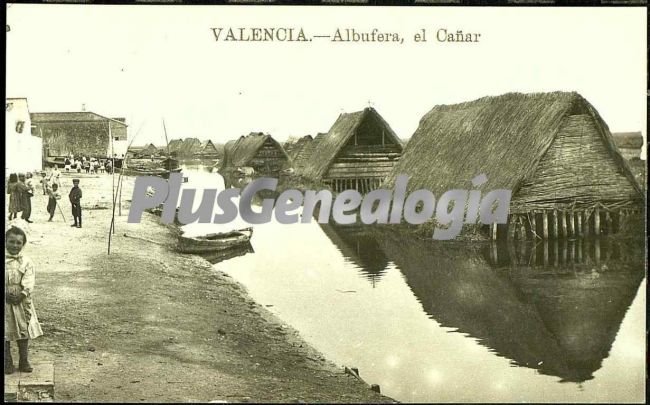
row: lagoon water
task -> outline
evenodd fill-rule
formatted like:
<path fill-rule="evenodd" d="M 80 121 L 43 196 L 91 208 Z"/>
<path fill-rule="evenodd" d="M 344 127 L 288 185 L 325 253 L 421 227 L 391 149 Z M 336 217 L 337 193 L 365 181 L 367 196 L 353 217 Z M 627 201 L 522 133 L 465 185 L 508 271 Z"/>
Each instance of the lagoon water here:
<path fill-rule="evenodd" d="M 553 245 L 530 245 L 510 246 L 423 241 L 380 227 L 338 226 L 311 224 L 282 225 L 274 222 L 255 226 L 252 244 L 254 251 L 213 265 L 242 283 L 254 299 L 301 333 L 303 338 L 336 364 L 359 368 L 360 374 L 368 383 L 379 384 L 383 393 L 400 401 L 429 402 L 546 402 L 643 402 L 645 397 L 645 273 L 643 242 L 575 241 Z M 223 188 L 222 178 L 201 168 L 185 169 L 189 186 Z M 210 229 L 210 224 L 185 226 L 187 230 Z"/>

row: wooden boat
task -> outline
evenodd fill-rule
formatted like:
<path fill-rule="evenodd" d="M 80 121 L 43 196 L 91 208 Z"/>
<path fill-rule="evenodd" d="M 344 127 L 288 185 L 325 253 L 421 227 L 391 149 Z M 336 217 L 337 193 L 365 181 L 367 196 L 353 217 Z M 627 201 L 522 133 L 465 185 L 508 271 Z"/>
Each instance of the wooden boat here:
<path fill-rule="evenodd" d="M 203 253 L 212 252 L 229 249 L 239 245 L 249 243 L 251 237 L 253 232 L 253 227 L 222 233 L 213 233 L 205 235 L 191 237 L 180 234 L 178 241 L 178 250 L 183 253 Z"/>
<path fill-rule="evenodd" d="M 127 169 L 126 173 L 137 176 L 159 176 L 163 178 L 169 178 L 169 173 L 178 173 L 182 171 L 182 169 L 178 168 L 170 170 L 166 170 L 161 168 L 155 168 L 149 169 L 133 167 L 128 169 Z"/>

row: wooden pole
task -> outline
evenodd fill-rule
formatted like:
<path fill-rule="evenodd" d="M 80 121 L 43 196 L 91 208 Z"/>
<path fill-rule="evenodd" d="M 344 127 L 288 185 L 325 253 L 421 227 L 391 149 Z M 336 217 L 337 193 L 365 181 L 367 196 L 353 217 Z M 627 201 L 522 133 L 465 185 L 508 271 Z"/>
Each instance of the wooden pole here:
<path fill-rule="evenodd" d="M 576 245 L 575 241 L 571 241 L 570 243 L 570 247 L 569 258 L 571 263 L 575 263 L 575 253 Z"/>
<path fill-rule="evenodd" d="M 577 213 L 576 211 L 576 234 L 579 236 L 583 236 L 582 217 L 583 217 L 582 212 L 578 211 Z"/>
<path fill-rule="evenodd" d="M 590 233 L 590 226 L 589 221 L 590 215 L 589 215 L 587 210 L 584 210 L 583 213 L 583 233 L 584 237 L 588 237 Z"/>
<path fill-rule="evenodd" d="M 557 210 L 553 210 L 552 213 L 552 235 L 554 239 L 557 239 L 558 237 L 558 215 Z"/>
<path fill-rule="evenodd" d="M 544 240 L 548 239 L 549 233 L 548 225 L 549 227 L 548 218 L 548 212 L 545 210 L 542 211 L 543 231 L 543 238 Z"/>
<path fill-rule="evenodd" d="M 514 218 L 514 214 L 511 214 L 508 219 L 507 230 L 507 238 L 509 241 L 514 240 L 515 236 L 515 232 L 516 228 Z"/>
<path fill-rule="evenodd" d="M 612 217 L 609 211 L 606 211 L 605 214 L 605 225 L 606 223 L 607 234 L 614 234 L 613 225 Z"/>
<path fill-rule="evenodd" d="M 521 240 L 525 241 L 527 239 L 525 223 L 524 218 L 523 216 L 518 215 L 518 217 L 520 236 Z"/>
<path fill-rule="evenodd" d="M 601 253 L 600 238 L 594 238 L 594 255 L 595 263 L 598 265 L 600 265 Z"/>
<path fill-rule="evenodd" d="M 546 239 L 542 242 L 543 244 L 543 266 L 548 266 L 549 253 L 548 244 L 548 240 Z"/>
<path fill-rule="evenodd" d="M 554 240 L 554 246 L 553 244 L 554 250 L 554 267 L 558 267 L 559 263 L 559 242 L 557 238 L 555 239 Z"/>
<path fill-rule="evenodd" d="M 575 220 L 573 211 L 572 210 L 567 213 L 568 217 L 568 224 L 569 228 L 568 231 L 570 236 L 575 236 Z"/>
<path fill-rule="evenodd" d="M 537 235 L 537 230 L 536 211 L 534 210 L 532 210 L 531 217 L 531 228 L 532 238 L 533 240 L 536 239 Z"/>
<path fill-rule="evenodd" d="M 599 207 L 596 207 L 594 211 L 594 234 L 597 236 L 601 235 L 600 234 L 600 212 Z"/>
<path fill-rule="evenodd" d="M 567 217 L 566 219 L 567 214 L 566 211 L 561 211 L 560 213 L 561 227 L 562 233 L 562 237 L 566 239 L 568 235 L 567 234 Z"/>

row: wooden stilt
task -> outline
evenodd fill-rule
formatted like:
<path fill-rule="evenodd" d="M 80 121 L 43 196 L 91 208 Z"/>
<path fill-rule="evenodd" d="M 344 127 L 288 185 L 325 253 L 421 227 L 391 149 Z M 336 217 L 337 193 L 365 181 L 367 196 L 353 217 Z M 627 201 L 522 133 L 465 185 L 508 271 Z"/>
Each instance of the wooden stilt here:
<path fill-rule="evenodd" d="M 596 207 L 594 211 L 594 235 L 599 236 L 600 234 L 600 212 L 599 207 Z"/>
<path fill-rule="evenodd" d="M 555 239 L 559 238 L 558 237 L 558 215 L 557 210 L 553 210 L 552 213 L 552 237 Z"/>
<path fill-rule="evenodd" d="M 531 266 L 535 267 L 537 263 L 537 242 L 534 238 L 531 247 L 531 257 L 532 261 Z"/>
<path fill-rule="evenodd" d="M 568 242 L 567 238 L 564 238 L 562 242 L 561 251 L 562 263 L 565 264 L 567 263 L 567 258 Z"/>
<path fill-rule="evenodd" d="M 582 218 L 583 218 L 582 212 L 577 212 L 575 216 L 576 220 L 576 235 L 580 237 L 583 236 Z"/>
<path fill-rule="evenodd" d="M 533 241 L 537 236 L 537 230 L 536 211 L 534 210 L 532 210 L 531 217 L 531 222 L 530 220 L 531 225 L 531 229 L 532 237 Z"/>
<path fill-rule="evenodd" d="M 561 211 L 560 213 L 560 217 L 561 227 L 562 237 L 566 239 L 568 237 L 567 230 L 567 215 L 566 211 Z"/>
<path fill-rule="evenodd" d="M 601 252 L 600 239 L 601 238 L 594 238 L 594 259 L 596 264 L 599 265 L 600 265 Z"/>
<path fill-rule="evenodd" d="M 570 236 L 574 237 L 575 235 L 575 220 L 573 211 L 570 211 L 567 213 L 568 217 L 568 231 Z"/>
<path fill-rule="evenodd" d="M 584 211 L 583 212 L 583 236 L 585 237 L 589 237 L 590 233 L 590 225 L 589 220 L 590 222 L 590 216 L 587 210 L 586 210 Z"/>
<path fill-rule="evenodd" d="M 546 211 L 542 211 L 543 231 L 542 238 L 545 240 L 547 240 L 549 235 L 549 231 L 548 227 L 549 225 L 548 216 L 548 212 Z"/>
<path fill-rule="evenodd" d="M 520 238 L 523 242 L 524 241 L 527 239 L 526 228 L 525 223 L 524 216 L 518 216 L 519 224 Z"/>
<path fill-rule="evenodd" d="M 609 211 L 606 211 L 605 214 L 605 219 L 606 233 L 609 234 L 614 234 L 612 217 Z"/>
<path fill-rule="evenodd" d="M 508 224 L 507 237 L 509 241 L 511 241 L 515 239 L 516 235 L 515 233 L 516 229 L 515 218 L 516 218 L 514 214 L 511 214 L 508 219 Z"/>
<path fill-rule="evenodd" d="M 570 248 L 569 255 L 570 261 L 571 263 L 575 263 L 576 244 L 575 241 L 571 241 L 570 243 L 569 250 Z"/>
<path fill-rule="evenodd" d="M 490 256 L 491 260 L 494 265 L 498 265 L 497 245 L 497 243 L 495 242 L 491 242 L 490 251 Z"/>
<path fill-rule="evenodd" d="M 582 239 L 578 239 L 576 245 L 576 259 L 577 263 L 582 263 L 583 243 Z"/>
<path fill-rule="evenodd" d="M 519 259 L 519 263 L 520 265 L 524 265 L 526 264 L 527 254 L 527 243 L 523 241 L 520 244 L 519 249 L 520 247 Z"/>
<path fill-rule="evenodd" d="M 553 243 L 554 253 L 553 252 L 554 262 L 554 267 L 558 267 L 559 265 L 559 242 L 557 238 L 556 238 Z"/>
<path fill-rule="evenodd" d="M 542 242 L 543 244 L 543 266 L 548 266 L 549 253 L 548 244 L 548 240 L 546 239 Z"/>

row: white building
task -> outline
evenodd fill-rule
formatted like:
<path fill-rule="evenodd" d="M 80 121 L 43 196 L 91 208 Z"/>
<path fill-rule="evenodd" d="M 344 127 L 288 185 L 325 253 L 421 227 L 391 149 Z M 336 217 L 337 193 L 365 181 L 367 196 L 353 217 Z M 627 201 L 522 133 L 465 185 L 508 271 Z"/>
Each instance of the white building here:
<path fill-rule="evenodd" d="M 26 98 L 6 98 L 6 105 L 5 154 L 6 160 L 5 173 L 22 173 L 32 171 L 41 171 L 43 166 L 42 145 L 42 139 L 36 136 L 32 136 L 32 132 L 30 115 Z"/>

